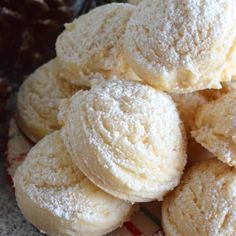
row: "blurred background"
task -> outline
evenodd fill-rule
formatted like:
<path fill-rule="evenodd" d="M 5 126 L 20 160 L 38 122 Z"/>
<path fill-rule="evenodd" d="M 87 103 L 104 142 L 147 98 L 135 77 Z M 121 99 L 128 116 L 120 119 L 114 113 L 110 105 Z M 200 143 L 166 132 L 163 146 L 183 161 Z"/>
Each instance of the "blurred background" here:
<path fill-rule="evenodd" d="M 86 13 L 93 8 L 105 4 L 115 2 L 127 2 L 127 1 L 95 0 L 0 0 L 0 155 L 3 151 L 5 138 L 7 127 L 7 104 L 6 102 L 9 96 L 12 92 L 17 90 L 19 86 L 27 76 L 31 73 L 38 67 L 56 56 L 55 49 L 55 44 L 57 36 L 63 31 L 65 22 L 70 22 L 75 18 Z"/>

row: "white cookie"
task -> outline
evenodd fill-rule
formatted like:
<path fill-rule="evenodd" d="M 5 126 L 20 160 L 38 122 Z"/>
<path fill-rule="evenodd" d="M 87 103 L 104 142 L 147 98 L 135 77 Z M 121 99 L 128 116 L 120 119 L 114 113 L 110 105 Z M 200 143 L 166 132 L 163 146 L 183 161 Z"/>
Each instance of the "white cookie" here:
<path fill-rule="evenodd" d="M 184 175 L 179 186 L 165 198 L 162 207 L 162 223 L 164 230 L 166 236 L 236 236 L 236 230 L 236 170 L 215 159 L 210 159 L 212 160 L 203 161 L 196 164 L 189 170 Z"/>
<path fill-rule="evenodd" d="M 14 184 L 16 192 L 17 203 L 27 220 L 37 227 L 41 231 L 47 234 L 52 235 L 79 236 L 102 235 L 112 231 L 123 224 L 127 219 L 132 211 L 132 206 L 127 202 L 115 198 L 99 189 L 86 178 L 73 164 L 63 144 L 59 130 L 43 138 L 30 152 L 22 165 L 18 168 L 14 177 Z"/>
<path fill-rule="evenodd" d="M 235 134 L 236 118 L 236 91 L 232 91 L 216 100 L 202 106 L 196 116 L 195 124 L 195 128 L 192 132 L 192 135 L 198 143 L 199 143 L 215 155 L 217 158 L 231 166 L 236 166 L 236 138 Z"/>
<path fill-rule="evenodd" d="M 76 19 L 71 24 L 66 24 L 66 28 L 62 34 L 57 38 L 56 47 L 57 55 L 62 63 L 65 76 L 67 79 L 76 84 L 89 85 L 90 83 L 90 73 L 102 73 L 105 77 L 114 74 L 118 74 L 118 75 L 132 71 L 128 66 L 124 58 L 123 45 L 123 41 L 126 25 L 131 15 L 136 7 L 130 4 L 114 3 L 113 4 L 109 4 L 98 7 L 86 14 Z M 87 80 L 81 80 L 81 75 L 87 75 Z"/>
<path fill-rule="evenodd" d="M 169 92 L 184 93 L 209 88 L 221 88 L 220 82 L 231 80 L 236 73 L 236 16 L 235 12 L 236 4 L 235 0 L 207 0 L 203 1 L 189 0 L 178 0 L 174 1 L 158 0 L 145 0 L 140 3 L 134 13 L 131 17 L 126 29 L 124 49 L 128 63 L 139 76 L 153 86 L 160 90 L 164 90 Z"/>
<path fill-rule="evenodd" d="M 161 200 L 166 193 L 172 189 L 178 184 L 186 162 L 186 143 L 184 130 L 174 103 L 167 94 L 157 91 L 149 86 L 129 81 L 121 80 L 109 80 L 105 81 L 99 80 L 92 87 L 89 91 L 81 92 L 76 93 L 72 98 L 64 101 L 60 106 L 59 119 L 64 125 L 62 132 L 63 139 L 75 163 L 90 180 L 105 191 L 117 197 L 134 202 L 140 202 L 151 201 L 156 199 Z"/>
<path fill-rule="evenodd" d="M 53 59 L 39 68 L 25 80 L 19 90 L 17 100 L 17 110 L 18 108 L 17 122 L 21 129 L 32 141 L 36 142 L 48 134 L 55 130 L 61 128 L 57 121 L 58 106 L 59 106 L 61 99 L 66 98 L 72 96 L 80 88 L 70 84 L 61 76 L 60 71 L 60 65 L 57 59 Z"/>

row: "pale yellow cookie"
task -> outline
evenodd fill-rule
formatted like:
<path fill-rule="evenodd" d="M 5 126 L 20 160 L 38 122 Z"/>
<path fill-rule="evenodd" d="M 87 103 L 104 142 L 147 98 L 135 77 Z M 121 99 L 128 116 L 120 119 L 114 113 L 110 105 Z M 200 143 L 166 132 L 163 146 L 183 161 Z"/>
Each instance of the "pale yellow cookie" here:
<path fill-rule="evenodd" d="M 192 92 L 194 93 L 180 94 L 170 94 L 172 98 L 176 104 L 181 118 L 183 122 L 188 136 L 191 137 L 190 132 L 193 128 L 196 114 L 199 107 L 208 102 L 208 99 L 200 92 Z"/>
<path fill-rule="evenodd" d="M 124 221 L 128 218 L 132 210 L 132 204 L 115 198 L 99 189 L 86 178 L 74 165 L 71 160 L 69 155 L 66 150 L 60 135 L 60 131 L 56 131 L 43 139 L 30 151 L 22 165 L 18 168 L 14 177 L 14 184 L 16 192 L 17 203 L 27 220 L 37 227 L 40 231 L 49 235 L 78 236 L 103 235 L 113 230 L 122 225 Z"/>
<path fill-rule="evenodd" d="M 88 91 L 76 93 L 71 99 L 64 100 L 60 106 L 59 119 L 64 125 L 62 132 L 63 139 L 75 163 L 90 180 L 105 191 L 119 198 L 133 202 L 143 202 L 157 199 L 161 200 L 166 193 L 172 189 L 178 184 L 186 162 L 186 142 L 183 126 L 174 103 L 168 95 L 162 92 L 156 90 L 149 86 L 129 81 L 121 80 L 100 80 L 95 82 L 91 89 Z"/>
<path fill-rule="evenodd" d="M 62 34 L 57 38 L 56 47 L 57 55 L 62 63 L 65 76 L 67 79 L 76 84 L 89 85 L 90 75 L 92 73 L 100 73 L 105 76 L 109 76 L 112 74 L 120 74 L 132 71 L 127 65 L 123 54 L 123 41 L 126 25 L 131 15 L 136 7 L 130 4 L 114 3 L 98 7 L 91 11 L 87 14 L 80 17 L 69 24 L 66 24 L 66 28 Z M 87 81 L 80 81 L 81 75 L 87 75 Z"/>
<path fill-rule="evenodd" d="M 231 80 L 232 76 L 236 74 L 236 16 L 235 12 L 236 4 L 235 0 L 208 0 L 204 1 L 186 0 L 167 1 L 165 0 L 145 0 L 140 3 L 129 21 L 126 29 L 124 49 L 128 63 L 139 76 L 150 84 L 158 89 L 170 92 L 183 93 L 209 88 L 221 88 L 220 82 Z"/>
<path fill-rule="evenodd" d="M 204 105 L 199 111 L 196 117 L 195 124 L 196 127 L 192 134 L 196 141 L 206 148 L 222 161 L 226 163 L 231 166 L 236 166 L 236 138 L 235 134 L 236 126 L 236 90 L 223 96 L 217 100 Z"/>
<path fill-rule="evenodd" d="M 57 121 L 58 107 L 61 99 L 69 97 L 76 92 L 79 88 L 75 86 L 70 84 L 60 76 L 60 65 L 57 59 L 53 59 L 39 68 L 32 74 L 26 79 L 20 88 L 17 99 L 17 108 L 18 112 L 17 121 L 18 124 L 22 130 L 32 141 L 36 142 L 46 135 L 50 133 L 55 130 L 61 128 Z"/>
<path fill-rule="evenodd" d="M 191 136 L 191 132 L 193 129 L 195 125 L 195 117 L 199 108 L 204 104 L 208 103 L 208 96 L 205 96 L 200 90 L 196 92 L 184 94 L 170 94 L 172 98 L 176 104 L 181 118 L 184 124 L 188 140 L 188 147 L 187 151 L 188 157 L 188 163 L 192 163 L 198 160 L 203 159 L 207 156 L 212 155 L 204 148 L 194 140 Z"/>
<path fill-rule="evenodd" d="M 162 210 L 162 223 L 166 236 L 235 236 L 236 234 L 236 170 L 215 159 L 197 163 L 189 170 L 185 174 L 179 186 L 164 199 Z"/>

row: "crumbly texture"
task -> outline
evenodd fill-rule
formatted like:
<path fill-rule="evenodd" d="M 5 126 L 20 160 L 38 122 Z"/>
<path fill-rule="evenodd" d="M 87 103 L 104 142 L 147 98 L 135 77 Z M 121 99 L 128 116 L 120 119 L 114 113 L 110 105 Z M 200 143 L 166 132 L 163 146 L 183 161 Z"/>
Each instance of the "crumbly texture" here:
<path fill-rule="evenodd" d="M 226 82 L 222 83 L 222 91 L 223 93 L 227 93 L 233 91 L 235 91 L 236 89 L 236 81 L 228 81 L 230 82 Z"/>
<path fill-rule="evenodd" d="M 234 10 L 236 6 L 235 0 L 206 0 L 202 1 L 190 0 L 179 0 L 175 1 L 157 0 L 145 0 L 140 3 L 128 23 L 126 30 L 124 47 L 127 60 L 129 64 L 138 75 L 156 88 L 170 92 L 182 93 L 209 88 L 221 88 L 220 82 L 230 80 L 236 73 L 236 15 Z"/>
<path fill-rule="evenodd" d="M 149 86 L 129 81 L 115 80 L 94 81 L 94 85 L 89 91 L 76 93 L 71 99 L 64 100 L 60 106 L 59 119 L 65 124 L 62 130 L 63 139 L 75 163 L 90 180 L 105 191 L 117 197 L 134 202 L 143 202 L 157 199 L 161 200 L 166 193 L 172 189 L 178 184 L 186 162 L 186 141 L 182 123 L 179 118 L 177 110 L 173 101 L 167 94 L 157 91 Z"/>
<path fill-rule="evenodd" d="M 60 74 L 60 65 L 57 59 L 53 59 L 39 68 L 25 80 L 18 93 L 17 102 L 18 113 L 17 118 L 17 122 L 22 130 L 32 141 L 36 142 L 46 135 L 50 133 L 55 130 L 61 128 L 57 121 L 58 106 L 59 106 L 61 99 L 69 97 L 73 95 L 79 88 L 75 86 L 68 83 Z"/>
<path fill-rule="evenodd" d="M 131 15 L 136 7 L 130 4 L 114 3 L 98 7 L 91 11 L 87 14 L 80 17 L 69 24 L 66 24 L 66 30 L 57 38 L 56 47 L 57 55 L 62 63 L 65 77 L 76 84 L 83 85 L 87 85 L 89 82 L 91 73 L 100 73 L 106 76 L 113 74 L 121 74 L 127 72 L 129 69 L 123 55 L 123 41 L 126 25 Z M 87 75 L 87 81 L 80 81 L 80 74 Z"/>
<path fill-rule="evenodd" d="M 131 204 L 115 198 L 99 189 L 93 184 L 74 166 L 69 155 L 66 150 L 60 135 L 60 131 L 57 131 L 47 136 L 38 143 L 29 153 L 22 165 L 18 168 L 14 177 L 14 183 L 17 201 L 20 208 L 26 219 L 42 231 L 50 235 L 66 235 L 71 236 L 84 235 L 102 235 L 109 232 L 122 225 L 129 215 L 132 208 Z"/>
<path fill-rule="evenodd" d="M 162 222 L 166 236 L 197 236 L 201 235 L 214 236 L 234 236 L 236 231 L 236 170 L 215 159 L 197 163 L 189 170 L 185 174 L 179 186 L 164 199 L 162 210 Z"/>
<path fill-rule="evenodd" d="M 190 164 L 197 161 L 198 160 L 205 159 L 210 153 L 193 139 L 191 136 L 191 131 L 194 129 L 195 125 L 195 117 L 197 113 L 198 110 L 202 105 L 207 103 L 209 98 L 204 94 L 200 91 L 195 92 L 186 94 L 170 94 L 172 98 L 176 104 L 181 118 L 184 124 L 188 140 L 188 146 L 187 150 L 188 158 L 188 164 Z"/>
<path fill-rule="evenodd" d="M 192 135 L 195 139 L 195 140 L 206 148 L 222 161 L 226 163 L 231 166 L 236 166 L 236 139 L 235 135 L 236 119 L 236 91 L 232 91 L 217 100 L 204 105 L 199 111 L 196 117 L 195 124 L 196 127 L 192 133 Z"/>
<path fill-rule="evenodd" d="M 191 137 L 190 132 L 193 128 L 196 114 L 199 107 L 208 102 L 208 99 L 200 92 L 192 92 L 194 93 L 182 94 L 170 94 L 177 106 L 177 108 L 180 114 L 180 116 L 184 124 L 188 137 Z"/>

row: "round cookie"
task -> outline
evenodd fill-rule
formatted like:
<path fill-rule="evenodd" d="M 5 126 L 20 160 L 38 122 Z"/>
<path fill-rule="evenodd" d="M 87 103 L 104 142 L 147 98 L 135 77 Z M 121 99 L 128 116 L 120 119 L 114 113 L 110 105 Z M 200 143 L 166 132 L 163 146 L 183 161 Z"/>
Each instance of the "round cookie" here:
<path fill-rule="evenodd" d="M 106 77 L 112 74 L 121 74 L 133 71 L 128 67 L 123 54 L 123 41 L 126 25 L 131 15 L 136 7 L 130 4 L 114 3 L 98 7 L 91 11 L 87 14 L 80 17 L 69 24 L 66 24 L 66 28 L 62 34 L 57 38 L 56 47 L 57 55 L 62 63 L 65 76 L 67 79 L 76 84 L 88 85 L 89 83 L 91 73 L 101 73 Z M 81 81 L 81 75 L 88 75 L 87 80 Z"/>
<path fill-rule="evenodd" d="M 196 126 L 192 134 L 196 141 L 206 148 L 222 161 L 226 163 L 231 166 L 236 166 L 236 142 L 235 129 L 236 125 L 235 121 L 236 117 L 236 91 L 233 91 L 225 95 L 224 95 L 217 100 L 204 105 L 199 111 L 196 116 L 195 125 Z"/>
<path fill-rule="evenodd" d="M 216 236 L 234 236 L 236 233 L 236 170 L 215 159 L 211 159 L 197 163 L 185 173 L 183 178 L 179 186 L 165 198 L 162 207 L 162 223 L 166 236 L 197 236 L 201 235 Z"/>
<path fill-rule="evenodd" d="M 43 139 L 30 151 L 22 165 L 18 168 L 14 177 L 14 184 L 16 192 L 17 203 L 25 217 L 42 232 L 51 235 L 64 235 L 73 236 L 82 235 L 86 236 L 91 235 L 103 235 L 113 230 L 122 225 L 129 216 L 132 211 L 132 204 L 115 198 L 99 189 L 86 178 L 74 165 L 71 160 L 69 155 L 66 150 L 60 135 L 60 131 L 56 131 Z"/>
<path fill-rule="evenodd" d="M 163 0 L 145 0 L 140 3 L 127 25 L 125 36 L 124 49 L 126 57 L 128 63 L 139 76 L 153 86 L 160 90 L 164 90 L 169 92 L 184 93 L 209 88 L 221 88 L 220 82 L 231 80 L 232 76 L 236 74 L 236 16 L 235 12 L 236 2 L 233 0 L 221 0 L 217 1 L 211 0 L 202 1 L 188 0 L 167 1 Z"/>
<path fill-rule="evenodd" d="M 157 199 L 161 200 L 166 193 L 175 187 L 178 183 L 182 174 L 186 161 L 186 141 L 183 126 L 174 103 L 168 95 L 154 89 L 149 86 L 129 81 L 121 80 L 103 80 L 95 81 L 90 91 L 82 91 L 75 94 L 71 99 L 67 99 L 62 102 L 60 106 L 59 119 L 64 125 L 62 129 L 62 133 L 63 139 L 75 163 L 90 180 L 105 191 L 119 198 L 133 202 L 143 202 Z"/>
<path fill-rule="evenodd" d="M 39 68 L 25 80 L 21 87 L 18 93 L 17 102 L 18 113 L 17 118 L 17 122 L 22 130 L 32 141 L 36 142 L 46 135 L 50 133 L 55 130 L 61 128 L 57 121 L 58 107 L 61 99 L 69 97 L 73 95 L 79 88 L 72 85 L 62 78 L 60 74 L 60 65 L 57 59 L 53 59 Z"/>

